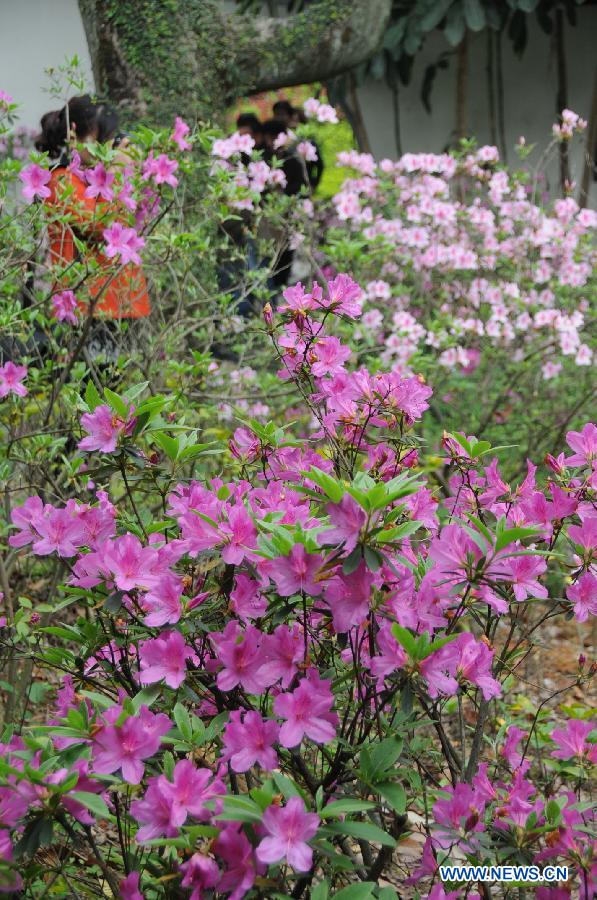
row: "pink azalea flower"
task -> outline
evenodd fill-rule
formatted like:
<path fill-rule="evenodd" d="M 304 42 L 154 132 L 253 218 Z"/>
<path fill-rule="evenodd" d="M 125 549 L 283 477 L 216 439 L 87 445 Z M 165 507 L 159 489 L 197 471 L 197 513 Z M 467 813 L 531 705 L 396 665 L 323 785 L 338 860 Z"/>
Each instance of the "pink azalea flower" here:
<path fill-rule="evenodd" d="M 144 547 L 136 536 L 128 533 L 106 543 L 102 549 L 102 561 L 104 568 L 111 572 L 117 587 L 124 592 L 144 585 L 151 577 L 149 571 L 150 564 L 154 562 L 156 557 L 156 551 L 150 547 Z"/>
<path fill-rule="evenodd" d="M 187 658 L 197 665 L 198 658 L 192 649 L 186 646 L 183 636 L 177 631 L 162 633 L 160 637 L 143 641 L 139 645 L 139 653 L 141 669 L 139 680 L 142 685 L 147 685 L 164 680 L 165 684 L 174 689 L 178 689 L 185 679 Z"/>
<path fill-rule="evenodd" d="M 342 313 L 352 318 L 356 318 L 361 315 L 362 308 L 363 292 L 359 285 L 349 276 L 345 274 L 340 274 L 328 281 L 327 288 L 327 298 L 321 304 L 334 310 L 338 314 Z"/>
<path fill-rule="evenodd" d="M 171 820 L 178 827 L 182 826 L 189 815 L 198 820 L 205 820 L 210 818 L 212 812 L 206 808 L 206 804 L 210 801 L 225 793 L 225 787 L 223 783 L 218 777 L 214 778 L 210 768 L 197 768 L 191 760 L 185 759 L 178 762 L 174 768 L 172 783 L 164 776 L 159 776 L 159 785 L 162 793 L 170 803 L 172 811 Z"/>
<path fill-rule="evenodd" d="M 336 633 L 345 633 L 353 626 L 362 624 L 369 614 L 372 589 L 374 578 L 373 574 L 362 561 L 356 571 L 347 576 L 342 573 L 326 582 L 325 591 L 325 598 L 332 612 L 333 625 Z"/>
<path fill-rule="evenodd" d="M 169 158 L 166 154 L 160 154 L 156 159 L 151 152 L 143 167 L 143 180 L 147 180 L 152 177 L 156 184 L 166 183 L 176 188 L 179 180 L 174 176 L 174 172 L 178 169 L 179 165 L 177 161 Z"/>
<path fill-rule="evenodd" d="M 481 556 L 481 552 L 476 544 L 463 529 L 456 525 L 452 524 L 444 527 L 439 537 L 434 538 L 430 546 L 429 557 L 437 563 L 432 571 L 438 575 L 438 582 L 443 580 L 456 581 L 465 581 L 472 575 Z"/>
<path fill-rule="evenodd" d="M 70 291 L 64 291 L 53 296 L 51 301 L 52 303 L 52 315 L 59 321 L 67 322 L 76 326 L 78 320 L 76 315 L 77 303 L 74 292 Z"/>
<path fill-rule="evenodd" d="M 538 578 L 548 569 L 545 561 L 542 557 L 522 556 L 508 558 L 505 562 L 505 568 L 507 572 L 507 580 L 511 581 L 514 595 L 517 601 L 524 601 L 528 596 L 545 600 L 548 596 L 547 588 L 539 583 Z"/>
<path fill-rule="evenodd" d="M 186 140 L 186 136 L 190 133 L 190 127 L 181 117 L 177 116 L 175 119 L 175 125 L 173 133 L 171 136 L 171 140 L 176 143 L 180 150 L 183 151 L 187 150 L 191 148 L 191 144 Z"/>
<path fill-rule="evenodd" d="M 88 185 L 85 191 L 85 197 L 92 198 L 100 197 L 108 201 L 112 200 L 114 195 L 112 186 L 114 181 L 114 174 L 106 170 L 102 162 L 100 162 L 93 168 L 86 170 L 86 178 Z"/>
<path fill-rule="evenodd" d="M 287 689 L 298 671 L 298 664 L 304 657 L 304 640 L 300 627 L 296 623 L 291 627 L 284 625 L 278 626 L 271 635 L 265 635 L 262 646 L 262 652 L 267 661 L 260 667 L 259 674 L 267 685 L 271 686 L 280 680 L 283 688 Z"/>
<path fill-rule="evenodd" d="M 302 591 L 311 596 L 316 596 L 320 594 L 322 589 L 322 585 L 314 580 L 323 562 L 322 556 L 314 554 L 308 554 L 302 544 L 295 544 L 292 548 L 289 556 L 274 559 L 269 569 L 269 573 L 275 582 L 279 594 L 284 597 L 291 596 Z"/>
<path fill-rule="evenodd" d="M 150 627 L 159 627 L 176 624 L 180 620 L 182 613 L 181 599 L 183 592 L 183 584 L 181 579 L 170 572 L 168 572 L 158 578 L 155 584 L 150 591 L 140 598 L 140 604 L 146 613 L 144 623 Z"/>
<path fill-rule="evenodd" d="M 482 816 L 486 803 L 469 784 L 458 783 L 454 788 L 445 786 L 441 789 L 447 796 L 438 798 L 433 807 L 433 816 L 440 829 L 434 832 L 434 837 L 440 847 L 447 848 L 452 844 L 455 836 L 484 830 Z"/>
<path fill-rule="evenodd" d="M 573 542 L 579 545 L 587 551 L 591 551 L 597 547 L 597 516 L 588 516 L 582 520 L 582 524 L 571 526 L 568 530 L 568 535 Z"/>
<path fill-rule="evenodd" d="M 106 242 L 106 246 L 104 250 L 105 255 L 110 258 L 120 257 L 120 262 L 124 265 L 130 262 L 140 265 L 141 259 L 138 252 L 145 244 L 145 240 L 139 236 L 134 228 L 127 227 L 119 222 L 114 222 L 111 226 L 103 231 L 103 236 Z"/>
<path fill-rule="evenodd" d="M 263 814 L 262 825 L 268 836 L 261 841 L 256 851 L 257 857 L 263 863 L 272 864 L 285 860 L 295 871 L 308 871 L 312 864 L 312 851 L 307 842 L 313 838 L 318 828 L 320 820 L 317 814 L 307 812 L 302 797 L 290 797 L 284 807 L 272 805 L 267 808 Z"/>
<path fill-rule="evenodd" d="M 38 538 L 38 526 L 44 516 L 45 510 L 44 504 L 39 497 L 35 495 L 27 498 L 22 506 L 11 509 L 11 518 L 13 525 L 19 529 L 19 533 L 10 536 L 8 542 L 11 547 L 20 547 L 28 545 Z"/>
<path fill-rule="evenodd" d="M 315 669 L 310 669 L 293 692 L 279 694 L 274 701 L 274 710 L 277 715 L 286 720 L 280 730 L 280 743 L 285 747 L 296 747 L 305 735 L 317 743 L 327 743 L 335 738 L 338 719 L 336 713 L 332 712 L 333 698 L 330 681 L 320 679 L 319 675 Z"/>
<path fill-rule="evenodd" d="M 266 612 L 268 604 L 265 595 L 260 591 L 258 583 L 244 573 L 239 573 L 235 579 L 234 588 L 230 595 L 231 606 L 237 616 L 244 621 L 260 618 Z"/>
<path fill-rule="evenodd" d="M 512 725 L 508 729 L 506 738 L 500 752 L 513 770 L 518 768 L 521 764 L 523 759 L 521 754 L 518 749 L 519 745 L 523 738 L 528 738 L 528 733 L 517 727 Z"/>
<path fill-rule="evenodd" d="M 332 376 L 344 371 L 344 364 L 349 358 L 352 352 L 350 348 L 342 344 L 337 337 L 331 336 L 324 336 L 316 340 L 312 345 L 310 349 L 308 359 L 310 363 L 312 374 L 319 378 L 325 376 Z"/>
<path fill-rule="evenodd" d="M 566 435 L 566 441 L 574 452 L 572 456 L 568 457 L 565 461 L 567 465 L 574 466 L 580 466 L 591 465 L 592 461 L 597 459 L 597 426 L 592 423 L 587 423 L 580 432 L 569 431 Z"/>
<path fill-rule="evenodd" d="M 371 658 L 370 663 L 370 671 L 374 678 L 383 679 L 397 670 L 403 667 L 407 660 L 406 653 L 394 636 L 391 629 L 391 622 L 384 620 L 381 625 L 376 637 L 377 648 L 380 652 Z"/>
<path fill-rule="evenodd" d="M 327 509 L 332 527 L 319 535 L 319 543 L 344 543 L 345 553 L 349 553 L 355 548 L 360 536 L 360 532 L 366 521 L 366 514 L 360 505 L 354 500 L 350 494 L 345 494 L 339 504 L 328 504 Z"/>
<path fill-rule="evenodd" d="M 135 424 L 135 419 L 128 419 L 126 422 L 118 416 L 106 405 L 102 404 L 96 407 L 93 412 L 84 414 L 81 418 L 81 427 L 88 432 L 88 437 L 83 438 L 78 444 L 79 449 L 90 451 L 97 450 L 104 453 L 112 453 L 116 448 L 118 440 L 121 435 L 129 435 Z"/>
<path fill-rule="evenodd" d="M 210 638 L 218 657 L 218 661 L 224 666 L 217 676 L 217 685 L 220 690 L 228 691 L 239 685 L 245 690 L 251 693 L 262 694 L 266 685 L 260 671 L 263 661 L 261 649 L 262 633 L 249 624 L 243 632 L 238 622 L 230 621 L 222 633 L 211 633 Z"/>
<path fill-rule="evenodd" d="M 139 883 L 140 877 L 139 872 L 133 871 L 124 879 L 120 881 L 119 887 L 120 893 L 120 900 L 144 900 L 144 895 L 141 893 Z"/>
<path fill-rule="evenodd" d="M 154 755 L 159 749 L 162 735 L 166 734 L 172 726 L 171 720 L 164 714 L 152 714 L 146 706 L 142 706 L 137 716 L 130 716 L 120 725 L 104 724 L 93 739 L 93 760 L 94 772 L 101 774 L 110 774 L 121 769 L 123 780 L 136 785 L 141 781 L 144 771 L 144 760 Z"/>
<path fill-rule="evenodd" d="M 214 851 L 226 864 L 226 869 L 218 884 L 218 890 L 224 893 L 231 892 L 228 900 L 241 900 L 254 884 L 257 872 L 264 871 L 265 867 L 256 861 L 252 845 L 244 833 L 240 825 L 236 823 L 229 823 L 220 833 L 214 844 Z"/>
<path fill-rule="evenodd" d="M 272 745 L 278 740 L 279 728 L 278 724 L 270 720 L 264 720 L 257 711 L 248 711 L 243 715 L 239 709 L 231 712 L 223 735 L 224 749 L 223 759 L 229 760 L 233 771 L 240 773 L 248 771 L 253 765 L 258 764 L 266 771 L 270 771 L 278 767 L 278 756 Z"/>
<path fill-rule="evenodd" d="M 225 533 L 225 542 L 222 551 L 222 558 L 227 564 L 237 565 L 241 563 L 245 557 L 250 556 L 250 550 L 257 547 L 257 532 L 252 518 L 241 503 L 228 510 L 228 522 L 223 525 L 221 530 Z"/>
<path fill-rule="evenodd" d="M 298 143 L 296 147 L 297 153 L 308 162 L 316 162 L 318 158 L 316 147 L 310 141 L 306 140 Z"/>
<path fill-rule="evenodd" d="M 136 836 L 137 842 L 142 843 L 161 837 L 173 837 L 179 834 L 179 825 L 176 820 L 171 799 L 162 791 L 163 776 L 149 778 L 148 787 L 143 798 L 134 800 L 131 805 L 131 812 L 135 819 L 141 826 L 138 830 Z"/>
<path fill-rule="evenodd" d="M 180 871 L 185 874 L 180 884 L 186 888 L 192 888 L 192 892 L 189 896 L 189 900 L 202 900 L 205 891 L 215 886 L 218 881 L 219 875 L 219 870 L 215 862 L 210 858 L 198 853 L 194 853 L 187 862 L 180 865 Z"/>
<path fill-rule="evenodd" d="M 23 184 L 22 194 L 30 204 L 36 196 L 43 200 L 51 196 L 51 189 L 47 186 L 52 174 L 47 170 L 32 162 L 19 173 L 19 177 Z"/>
<path fill-rule="evenodd" d="M 581 758 L 586 756 L 592 763 L 597 763 L 597 744 L 588 742 L 588 738 L 592 731 L 597 727 L 597 723 L 593 723 L 576 719 L 569 719 L 564 729 L 555 729 L 551 734 L 551 738 L 559 747 L 550 754 L 554 757 L 565 760 L 577 757 Z"/>
<path fill-rule="evenodd" d="M 5 397 L 10 393 L 22 397 L 26 396 L 28 392 L 26 387 L 22 383 L 27 376 L 28 370 L 26 366 L 17 365 L 10 361 L 0 367 L 0 399 Z"/>
<path fill-rule="evenodd" d="M 467 632 L 461 635 L 444 649 L 458 653 L 458 657 L 456 669 L 456 674 L 473 684 L 479 687 L 484 698 L 488 700 L 494 697 L 500 697 L 502 693 L 501 685 L 491 676 L 491 670 L 494 653 L 483 641 L 477 641 L 473 635 Z"/>
<path fill-rule="evenodd" d="M 597 616 L 597 578 L 590 572 L 585 572 L 580 577 L 576 583 L 568 587 L 566 593 L 567 597 L 574 605 L 575 616 L 579 622 L 586 622 L 589 616 Z"/>
<path fill-rule="evenodd" d="M 48 505 L 42 518 L 37 522 L 36 527 L 39 537 L 33 542 L 33 549 L 36 554 L 43 556 L 56 552 L 58 556 L 67 558 L 75 555 L 78 551 L 83 539 L 83 531 L 80 521 L 66 508 L 55 509 Z"/>

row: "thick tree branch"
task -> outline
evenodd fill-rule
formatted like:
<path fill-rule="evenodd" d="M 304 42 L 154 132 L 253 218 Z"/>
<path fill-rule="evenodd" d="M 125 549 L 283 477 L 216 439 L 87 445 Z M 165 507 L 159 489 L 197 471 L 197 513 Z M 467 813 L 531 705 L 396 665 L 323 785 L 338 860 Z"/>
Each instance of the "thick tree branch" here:
<path fill-rule="evenodd" d="M 326 80 L 352 69 L 372 56 L 380 45 L 390 16 L 392 0 L 314 0 L 301 13 L 282 18 L 240 15 L 226 12 L 217 0 L 78 0 L 87 37 L 97 89 L 135 117 L 146 116 L 157 121 L 169 121 L 175 113 L 195 118 L 212 118 L 236 96 L 280 87 Z"/>

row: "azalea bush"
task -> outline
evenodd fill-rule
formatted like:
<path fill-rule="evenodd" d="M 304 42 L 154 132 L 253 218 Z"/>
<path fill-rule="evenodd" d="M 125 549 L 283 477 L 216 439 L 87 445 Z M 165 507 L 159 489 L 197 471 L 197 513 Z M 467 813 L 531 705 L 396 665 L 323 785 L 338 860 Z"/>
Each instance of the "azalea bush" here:
<path fill-rule="evenodd" d="M 466 426 L 480 437 L 519 445 L 511 460 L 519 472 L 529 454 L 543 455 L 590 411 L 593 395 L 595 259 L 594 236 L 597 216 L 593 209 L 581 209 L 571 195 L 553 201 L 544 192 L 543 167 L 562 141 L 571 141 L 587 124 L 568 109 L 555 127 L 553 141 L 542 154 L 520 141 L 521 170 L 508 170 L 500 161 L 497 148 L 464 142 L 458 152 L 406 154 L 398 160 L 375 161 L 372 156 L 351 151 L 339 154 L 339 161 L 355 170 L 333 199 L 331 211 L 307 207 L 300 219 L 296 238 L 320 270 L 350 272 L 364 288 L 364 315 L 353 338 L 360 337 L 359 356 L 370 365 L 398 366 L 424 372 L 435 388 L 428 434 L 437 440 L 438 427 L 463 428 L 462 410 L 466 410 Z"/>
<path fill-rule="evenodd" d="M 68 213 L 50 201 L 51 164 L 43 154 L 0 160 L 0 351 L 0 528 L 0 643 L 2 710 L 0 777 L 0 892 L 26 897 L 268 897 L 491 897 L 488 885 L 441 882 L 439 867 L 444 863 L 568 865 L 569 881 L 537 888 L 539 900 L 593 896 L 597 874 L 593 845 L 592 767 L 597 756 L 592 708 L 582 701 L 595 669 L 582 654 L 567 682 L 550 690 L 532 680 L 533 664 L 555 621 L 585 631 L 597 613 L 597 426 L 582 420 L 589 320 L 591 214 L 564 203 L 548 214 L 487 150 L 379 164 L 353 155 L 343 160 L 363 170 L 334 201 L 337 217 L 314 249 L 327 212 L 308 198 L 282 196 L 283 171 L 260 158 L 246 137 L 190 127 L 178 118 L 167 131 L 137 130 L 124 161 L 113 148 L 92 147 L 94 165 L 82 169 L 75 151 L 70 160 L 97 201 L 102 255 L 59 268 L 49 260 L 45 244 L 48 225 L 68 222 Z M 114 326 L 122 342 L 116 360 L 88 354 L 96 283 L 139 259 L 149 280 L 153 311 L 142 338 L 131 341 L 125 321 Z M 523 447 L 493 446 L 488 435 L 507 401 L 511 426 L 528 438 L 517 402 L 539 417 L 554 384 L 560 398 L 519 475 Z M 311 267 L 309 278 L 277 295 L 269 278 L 288 230 Z M 12 133 L 13 102 L 0 94 L 5 136 Z M 334 111 L 314 100 L 308 114 L 329 122 Z M 296 132 L 306 165 L 313 151 L 307 133 Z M 557 381 L 544 380 L 548 361 L 562 368 Z M 502 885 L 503 895 L 523 897 L 525 887 Z M 479 395 L 490 418 L 479 421 Z"/>
<path fill-rule="evenodd" d="M 433 897 L 458 896 L 471 890 L 438 882 L 437 867 L 445 858 L 487 863 L 566 861 L 575 872 L 569 886 L 589 898 L 593 883 L 589 778 L 595 755 L 590 722 L 581 714 L 556 728 L 540 710 L 522 729 L 501 713 L 538 629 L 552 616 L 573 615 L 582 623 L 597 611 L 595 586 L 597 426 L 567 434 L 568 454 L 549 459 L 549 483 L 539 482 L 534 465 L 519 485 L 505 483 L 489 443 L 461 434 L 445 435 L 444 450 L 450 475 L 444 491 L 418 470 L 416 430 L 433 393 L 420 377 L 345 369 L 349 351 L 331 332 L 337 320 L 357 317 L 359 286 L 343 275 L 309 292 L 289 290 L 278 317 L 266 310 L 264 325 L 279 359 L 280 375 L 300 392 L 309 423 L 302 438 L 288 428 L 249 420 L 211 460 L 212 476 L 192 476 L 207 448 L 167 395 L 144 396 L 144 385 L 122 394 L 87 386 L 77 454 L 86 469 L 88 496 L 60 502 L 34 493 L 12 510 L 9 544 L 16 556 L 14 583 L 22 566 L 55 585 L 50 602 L 36 609 L 16 598 L 2 638 L 6 650 L 33 657 L 37 668 L 58 674 L 62 684 L 48 719 L 4 734 L 2 777 L 4 888 L 34 897 L 49 889 L 140 897 L 222 895 L 391 897 L 402 877 Z M 412 829 L 410 812 L 418 813 L 422 860 L 408 873 L 400 872 L 393 853 Z M 573 684 L 584 684 L 591 673 L 582 659 Z M 19 404 L 22 383 L 9 385 Z"/>

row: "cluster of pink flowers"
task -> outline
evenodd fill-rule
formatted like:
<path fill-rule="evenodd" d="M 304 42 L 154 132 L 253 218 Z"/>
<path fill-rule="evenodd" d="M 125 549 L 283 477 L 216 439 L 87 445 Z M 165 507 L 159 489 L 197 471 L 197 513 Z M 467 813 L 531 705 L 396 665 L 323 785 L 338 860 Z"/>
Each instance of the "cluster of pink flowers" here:
<path fill-rule="evenodd" d="M 540 343 L 545 346 L 541 370 L 545 379 L 557 378 L 567 357 L 578 366 L 590 366 L 594 358 L 590 343 L 590 279 L 593 266 L 590 234 L 597 224 L 596 212 L 582 208 L 570 197 L 555 202 L 550 215 L 529 198 L 525 185 L 499 166 L 498 149 L 486 145 L 460 161 L 448 154 L 405 154 L 400 160 L 375 162 L 372 156 L 351 151 L 338 154 L 338 163 L 356 169 L 358 177 L 346 180 L 333 201 L 338 220 L 388 250 L 389 259 L 381 270 L 387 292 L 382 296 L 368 293 L 367 326 L 374 342 L 381 346 L 385 365 L 393 359 L 404 368 L 418 352 L 435 349 L 440 365 L 469 374 L 477 367 L 484 346 L 508 348 L 514 359 L 521 359 Z M 450 183 L 465 176 L 473 183 L 467 200 L 453 198 Z M 567 110 L 564 122 L 573 122 Z"/>
<path fill-rule="evenodd" d="M 564 109 L 561 114 L 561 124 L 555 123 L 552 127 L 553 136 L 560 140 L 570 140 L 573 136 L 575 132 L 583 132 L 587 126 L 587 121 L 582 118 L 572 110 Z"/>
<path fill-rule="evenodd" d="M 315 118 L 318 122 L 323 123 L 338 124 L 338 117 L 336 111 L 333 106 L 320 101 L 316 98 L 312 97 L 306 100 L 303 105 L 304 114 L 308 118 Z"/>

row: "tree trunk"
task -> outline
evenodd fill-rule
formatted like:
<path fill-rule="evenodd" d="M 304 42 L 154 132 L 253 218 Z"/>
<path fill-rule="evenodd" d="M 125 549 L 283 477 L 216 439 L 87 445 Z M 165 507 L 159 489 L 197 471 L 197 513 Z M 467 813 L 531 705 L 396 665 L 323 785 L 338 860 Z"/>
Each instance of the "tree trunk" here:
<path fill-rule="evenodd" d="M 556 112 L 558 119 L 563 109 L 567 108 L 567 72 L 565 52 L 565 29 L 562 9 L 557 9 L 555 17 L 555 42 L 557 66 L 557 79 Z M 560 186 L 562 195 L 566 194 L 570 179 L 568 153 L 568 143 L 560 140 L 559 147 L 560 173 Z"/>
<path fill-rule="evenodd" d="M 456 141 L 458 142 L 467 136 L 468 128 L 468 31 L 466 31 L 457 51 L 456 95 Z"/>
<path fill-rule="evenodd" d="M 281 18 L 227 14 L 215 0 L 78 0 L 88 41 L 97 88 L 133 116 L 146 116 L 159 122 L 171 120 L 176 113 L 194 118 L 212 118 L 236 96 L 280 87 L 329 79 L 360 64 L 375 53 L 382 39 L 391 12 L 392 0 L 316 0 L 300 13 Z"/>
<path fill-rule="evenodd" d="M 591 181 L 594 176 L 596 160 L 597 140 L 597 68 L 594 77 L 592 101 L 588 122 L 582 178 L 578 201 L 581 208 L 587 207 L 590 190 Z"/>
<path fill-rule="evenodd" d="M 494 31 L 488 27 L 486 40 L 487 44 L 487 54 L 486 71 L 488 98 L 488 106 L 489 128 L 490 141 L 492 145 L 498 146 L 497 130 L 496 107 L 494 61 Z"/>

